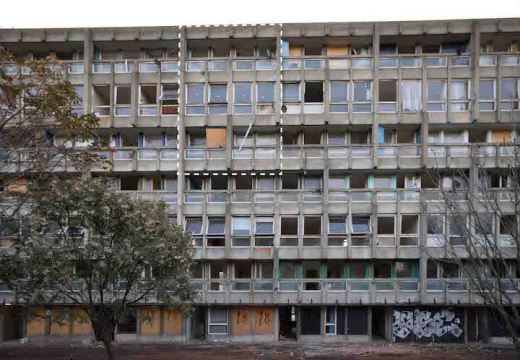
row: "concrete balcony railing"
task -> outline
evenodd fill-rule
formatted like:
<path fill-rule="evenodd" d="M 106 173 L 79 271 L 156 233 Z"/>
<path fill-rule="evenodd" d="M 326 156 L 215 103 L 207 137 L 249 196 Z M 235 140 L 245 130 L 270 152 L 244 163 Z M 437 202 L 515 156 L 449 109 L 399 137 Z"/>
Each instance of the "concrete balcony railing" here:
<path fill-rule="evenodd" d="M 135 60 L 129 60 L 99 61 L 97 60 L 92 63 L 92 74 L 128 74 L 136 72 L 143 74 L 168 73 L 179 73 L 179 64 L 178 60 L 172 59 L 159 59 L 158 61 L 150 60 L 143 60 L 139 61 Z"/>
<path fill-rule="evenodd" d="M 226 72 L 231 70 L 236 71 L 272 71 L 277 70 L 278 67 L 276 59 L 249 59 L 245 58 L 243 59 L 212 59 L 208 60 L 204 59 L 195 59 L 186 61 L 185 71 L 189 73 L 194 72 Z"/>
<path fill-rule="evenodd" d="M 99 151 L 98 156 L 102 159 L 106 160 L 111 167 L 112 171 L 120 172 L 143 171 L 176 171 L 178 168 L 178 150 L 175 148 L 150 148 L 126 147 L 124 148 L 115 148 Z"/>

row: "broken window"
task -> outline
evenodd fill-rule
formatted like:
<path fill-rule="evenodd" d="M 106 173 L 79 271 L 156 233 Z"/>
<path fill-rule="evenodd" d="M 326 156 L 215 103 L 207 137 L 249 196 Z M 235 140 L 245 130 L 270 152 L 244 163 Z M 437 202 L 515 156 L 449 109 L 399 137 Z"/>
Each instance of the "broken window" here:
<path fill-rule="evenodd" d="M 110 116 L 110 85 L 93 85 L 93 111 L 96 116 Z"/>
<path fill-rule="evenodd" d="M 446 82 L 443 80 L 429 80 L 428 83 L 428 99 L 427 108 L 429 112 L 441 111 L 441 112 L 446 110 Z"/>
<path fill-rule="evenodd" d="M 383 278 L 393 278 L 392 263 L 388 261 L 375 261 L 373 265 L 374 274 L 374 278 L 380 279 Z"/>
<path fill-rule="evenodd" d="M 161 115 L 174 115 L 178 114 L 178 105 L 179 107 L 178 98 L 179 94 L 178 89 L 178 84 L 162 84 L 162 92 L 160 100 L 161 100 Z"/>
<path fill-rule="evenodd" d="M 197 115 L 204 114 L 204 83 L 188 83 L 186 86 L 186 106 L 187 104 L 186 113 L 189 115 Z"/>
<path fill-rule="evenodd" d="M 377 224 L 378 246 L 395 246 L 395 216 L 377 216 Z"/>
<path fill-rule="evenodd" d="M 251 190 L 252 188 L 252 177 L 248 175 L 241 175 L 235 177 L 235 189 L 238 190 Z"/>
<path fill-rule="evenodd" d="M 450 244 L 456 246 L 465 244 L 465 242 L 467 231 L 467 217 L 464 215 L 452 215 L 450 218 L 450 223 L 449 230 L 450 234 L 449 241 L 450 239 Z"/>
<path fill-rule="evenodd" d="M 379 80 L 379 112 L 396 112 L 397 97 L 396 80 Z"/>
<path fill-rule="evenodd" d="M 304 246 L 320 246 L 321 240 L 319 236 L 321 233 L 321 217 L 305 216 L 304 219 Z M 317 234 L 318 236 L 313 236 Z"/>
<path fill-rule="evenodd" d="M 370 142 L 370 135 L 369 131 L 351 131 L 350 134 L 350 143 L 356 145 L 362 145 L 369 144 Z"/>
<path fill-rule="evenodd" d="M 450 111 L 455 112 L 459 112 L 468 111 L 469 107 L 469 80 L 452 80 L 450 86 Z"/>
<path fill-rule="evenodd" d="M 252 113 L 252 82 L 238 82 L 234 84 L 234 114 L 248 114 Z"/>
<path fill-rule="evenodd" d="M 257 103 L 274 103 L 275 99 L 275 83 L 273 82 L 258 82 L 257 85 Z"/>
<path fill-rule="evenodd" d="M 371 81 L 354 81 L 353 100 L 353 112 L 371 112 L 372 90 Z"/>
<path fill-rule="evenodd" d="M 417 264 L 416 262 L 408 261 L 398 261 L 395 263 L 395 267 L 396 277 L 399 278 L 416 278 L 418 274 L 417 273 Z"/>
<path fill-rule="evenodd" d="M 323 103 L 323 82 L 305 82 L 305 88 L 304 99 L 305 103 Z"/>
<path fill-rule="evenodd" d="M 304 130 L 304 144 L 307 145 L 317 145 L 321 144 L 321 132 L 313 129 L 314 130 Z"/>
<path fill-rule="evenodd" d="M 140 88 L 139 105 L 139 116 L 152 116 L 157 115 L 157 85 L 140 85 L 139 90 Z"/>
<path fill-rule="evenodd" d="M 474 214 L 473 221 L 473 226 L 475 230 L 476 235 L 484 236 L 488 236 L 492 242 L 491 236 L 492 237 L 494 233 L 494 216 L 489 213 L 478 213 Z"/>
<path fill-rule="evenodd" d="M 402 111 L 407 112 L 416 112 L 422 110 L 421 87 L 421 80 L 405 80 L 401 82 L 401 97 Z"/>
<path fill-rule="evenodd" d="M 227 135 L 226 128 L 206 128 L 206 146 L 209 148 L 224 148 L 226 145 Z"/>
<path fill-rule="evenodd" d="M 349 81 L 330 81 L 329 108 L 329 112 L 334 113 L 348 113 L 349 88 Z"/>
<path fill-rule="evenodd" d="M 367 271 L 368 269 L 367 263 L 359 261 L 354 261 L 349 263 L 349 278 L 358 279 L 368 278 L 368 273 Z"/>
<path fill-rule="evenodd" d="M 419 215 L 401 215 L 401 220 L 400 243 L 401 246 L 407 246 L 418 245 Z"/>
<path fill-rule="evenodd" d="M 427 278 L 439 278 L 438 267 L 438 263 L 436 260 L 428 259 L 427 262 Z"/>
<path fill-rule="evenodd" d="M 351 175 L 350 178 L 350 189 L 366 189 L 367 187 L 367 179 L 366 175 Z"/>
<path fill-rule="evenodd" d="M 286 262 L 280 262 L 280 278 L 283 279 L 293 279 L 297 277 L 297 267 L 298 265 L 296 263 L 292 262 L 284 261 Z"/>
<path fill-rule="evenodd" d="M 288 174 L 284 173 L 282 176 L 282 189 L 286 190 L 287 189 L 298 189 L 298 175 L 296 174 Z"/>
<path fill-rule="evenodd" d="M 138 190 L 139 178 L 134 176 L 125 176 L 120 178 L 120 190 L 125 191 L 134 191 Z"/>
<path fill-rule="evenodd" d="M 501 78 L 501 85 L 500 110 L 506 110 L 510 111 L 519 109 L 519 79 L 511 78 Z"/>
<path fill-rule="evenodd" d="M 281 235 L 280 242 L 280 246 L 298 246 L 298 217 L 281 217 L 281 229 L 280 231 Z"/>
<path fill-rule="evenodd" d="M 442 263 L 442 268 L 443 278 L 458 278 L 459 276 L 459 268 L 458 264 L 452 263 Z"/>
<path fill-rule="evenodd" d="M 256 263 L 255 264 L 255 278 L 258 279 L 272 279 L 274 274 L 273 269 L 273 263 L 269 262 L 258 262 Z"/>
<path fill-rule="evenodd" d="M 502 215 L 500 218 L 500 225 L 499 234 L 502 235 L 510 236 L 515 237 L 517 233 L 517 225 L 516 216 L 514 215 Z"/>
<path fill-rule="evenodd" d="M 228 178 L 227 176 L 215 175 L 211 175 L 210 179 L 211 181 L 211 190 L 227 190 L 228 186 Z"/>
<path fill-rule="evenodd" d="M 185 187 L 186 185 L 186 190 L 203 190 L 204 186 L 204 178 L 201 176 L 191 175 L 193 176 L 186 176 L 186 180 Z"/>
<path fill-rule="evenodd" d="M 221 308 L 209 307 L 208 333 L 211 335 L 226 335 L 228 332 L 228 313 L 226 308 Z"/>

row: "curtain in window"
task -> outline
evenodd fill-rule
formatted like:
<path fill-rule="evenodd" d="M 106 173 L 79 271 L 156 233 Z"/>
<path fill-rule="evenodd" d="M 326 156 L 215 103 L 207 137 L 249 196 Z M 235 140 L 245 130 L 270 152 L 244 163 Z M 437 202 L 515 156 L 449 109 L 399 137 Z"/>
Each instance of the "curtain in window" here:
<path fill-rule="evenodd" d="M 421 110 L 421 85 L 420 81 L 403 81 L 401 85 L 401 93 L 402 105 L 403 111 L 409 111 L 413 112 Z"/>
<path fill-rule="evenodd" d="M 452 100 L 466 100 L 467 98 L 467 83 L 464 81 L 455 81 L 451 83 L 451 96 L 450 96 Z"/>

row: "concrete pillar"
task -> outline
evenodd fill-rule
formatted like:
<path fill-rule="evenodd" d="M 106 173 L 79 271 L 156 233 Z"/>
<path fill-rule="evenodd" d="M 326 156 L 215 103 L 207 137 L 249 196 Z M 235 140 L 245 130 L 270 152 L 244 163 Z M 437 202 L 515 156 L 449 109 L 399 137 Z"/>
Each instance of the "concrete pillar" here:
<path fill-rule="evenodd" d="M 83 104 L 85 113 L 90 113 L 92 109 L 92 91 L 91 87 L 92 83 L 92 64 L 94 45 L 93 47 L 92 35 L 91 30 L 85 28 L 84 33 L 84 55 L 83 53 L 84 61 L 84 78 L 83 76 L 84 84 L 84 100 Z"/>
<path fill-rule="evenodd" d="M 372 335 L 373 331 L 372 326 L 372 306 L 369 306 L 367 309 L 367 334 L 370 342 L 371 340 L 372 342 Z"/>
<path fill-rule="evenodd" d="M 372 155 L 374 167 L 378 167 L 378 149 L 379 145 L 378 141 L 379 135 L 378 136 L 379 129 L 378 116 L 379 84 L 379 58 L 380 36 L 379 26 L 376 24 L 373 29 L 372 49 L 373 57 L 373 81 L 372 85 L 373 93 L 372 97 L 373 101 L 372 122 L 372 145 L 373 153 Z"/>

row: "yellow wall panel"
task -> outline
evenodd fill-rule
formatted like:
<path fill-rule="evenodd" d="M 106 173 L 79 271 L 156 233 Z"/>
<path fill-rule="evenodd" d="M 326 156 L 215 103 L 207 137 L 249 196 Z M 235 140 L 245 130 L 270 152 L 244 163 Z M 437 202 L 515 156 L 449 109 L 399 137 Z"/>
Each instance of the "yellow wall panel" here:
<path fill-rule="evenodd" d="M 245 308 L 235 308 L 231 310 L 232 316 L 232 323 L 231 330 L 233 335 L 248 335 L 252 333 L 251 324 L 251 314 L 249 309 Z"/>
<path fill-rule="evenodd" d="M 69 335 L 69 321 L 66 309 L 59 308 L 51 310 L 51 314 L 50 335 Z"/>
<path fill-rule="evenodd" d="M 327 55 L 330 56 L 343 56 L 347 55 L 347 47 L 345 46 L 331 46 L 327 47 Z"/>
<path fill-rule="evenodd" d="M 255 321 L 254 334 L 274 334 L 274 317 L 275 315 L 274 308 L 257 308 L 255 315 Z"/>
<path fill-rule="evenodd" d="M 161 313 L 159 308 L 142 308 L 140 311 L 140 333 L 143 335 L 160 335 L 160 315 Z"/>
<path fill-rule="evenodd" d="M 80 309 L 75 308 L 70 310 L 71 314 L 72 330 L 72 335 L 87 335 L 92 333 L 92 329 L 91 325 L 90 320 L 86 314 Z"/>
<path fill-rule="evenodd" d="M 27 336 L 45 335 L 45 309 L 35 309 L 35 316 L 31 317 L 27 319 L 26 328 L 26 332 Z"/>
<path fill-rule="evenodd" d="M 181 335 L 182 331 L 182 316 L 180 312 L 175 310 L 164 309 L 163 314 L 163 333 L 166 335 Z"/>

